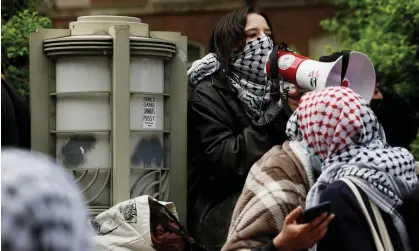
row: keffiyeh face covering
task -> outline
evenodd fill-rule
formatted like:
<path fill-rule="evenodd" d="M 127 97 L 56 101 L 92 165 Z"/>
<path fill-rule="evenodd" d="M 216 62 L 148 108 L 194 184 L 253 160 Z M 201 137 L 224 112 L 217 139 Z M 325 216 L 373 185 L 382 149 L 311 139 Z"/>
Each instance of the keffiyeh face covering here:
<path fill-rule="evenodd" d="M 92 232 L 88 224 L 88 214 L 82 197 L 78 188 L 65 170 L 41 154 L 16 150 L 3 150 L 1 161 L 1 194 L 2 198 L 1 209 L 1 222 L 2 230 L 1 249 L 11 251 L 89 251 L 93 247 Z"/>
<path fill-rule="evenodd" d="M 418 185 L 415 167 L 415 161 L 413 157 L 406 149 L 397 147 L 393 148 L 387 145 L 383 131 L 375 115 L 366 102 L 357 94 L 349 88 L 339 87 L 329 87 L 324 89 L 310 92 L 302 97 L 300 105 L 291 117 L 287 125 L 287 134 L 292 141 L 298 141 L 323 161 L 322 172 L 315 185 L 311 188 L 307 197 L 306 207 L 311 207 L 318 204 L 322 192 L 331 184 L 343 177 L 348 178 L 364 191 L 373 202 L 382 210 L 391 216 L 405 246 L 405 250 L 409 250 L 407 234 L 403 220 L 396 209 L 403 203 L 401 199 Z"/>
<path fill-rule="evenodd" d="M 271 38 L 265 35 L 249 42 L 245 46 L 242 51 L 235 52 L 230 58 L 230 65 L 233 76 L 229 76 L 231 84 L 237 91 L 239 100 L 243 103 L 247 115 L 251 118 L 256 118 L 262 115 L 264 110 L 270 102 L 271 81 L 269 81 L 264 71 L 265 64 L 269 53 L 273 48 L 273 42 Z M 194 62 L 188 72 L 189 84 L 193 87 L 206 77 L 211 75 L 220 69 L 220 63 L 215 54 L 211 53 L 200 60 Z"/>

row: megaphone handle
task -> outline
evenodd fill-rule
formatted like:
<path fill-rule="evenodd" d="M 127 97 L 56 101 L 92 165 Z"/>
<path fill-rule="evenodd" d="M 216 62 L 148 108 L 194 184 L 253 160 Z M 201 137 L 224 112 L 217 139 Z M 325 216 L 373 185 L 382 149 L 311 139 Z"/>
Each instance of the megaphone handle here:
<path fill-rule="evenodd" d="M 281 44 L 275 46 L 269 56 L 270 71 L 270 75 L 268 77 L 276 84 L 278 84 L 280 94 L 281 98 L 281 103 L 284 110 L 288 116 L 291 116 L 293 112 L 291 108 L 288 103 L 288 94 L 284 89 L 283 80 L 279 73 L 278 68 L 278 64 L 277 55 L 280 50 L 286 50 L 290 51 L 285 43 L 281 43 Z"/>
<path fill-rule="evenodd" d="M 343 50 L 342 52 L 341 50 L 342 57 L 342 61 L 341 78 L 341 85 L 344 79 L 348 68 L 350 56 L 350 50 Z"/>
<path fill-rule="evenodd" d="M 283 81 L 282 78 L 279 78 L 280 93 L 281 99 L 281 103 L 284 110 L 289 117 L 293 114 L 293 112 L 288 102 L 288 94 L 284 87 Z"/>

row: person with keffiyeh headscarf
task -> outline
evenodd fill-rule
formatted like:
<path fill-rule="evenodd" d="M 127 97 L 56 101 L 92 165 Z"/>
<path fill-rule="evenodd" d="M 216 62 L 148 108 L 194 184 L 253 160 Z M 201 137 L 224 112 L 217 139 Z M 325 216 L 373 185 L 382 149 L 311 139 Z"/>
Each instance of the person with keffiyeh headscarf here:
<path fill-rule="evenodd" d="M 267 16 L 251 7 L 245 7 L 226 14 L 215 26 L 210 41 L 208 55 L 193 63 L 187 73 L 189 91 L 188 110 L 188 226 L 192 236 L 200 242 L 218 250 L 224 243 L 227 234 L 229 221 L 237 198 L 241 191 L 251 165 L 272 147 L 285 141 L 285 127 L 289 117 L 279 101 L 282 96 L 275 85 L 267 76 L 264 69 L 267 58 L 274 46 L 272 26 Z M 295 89 L 288 92 L 288 103 L 292 107 L 298 106 L 299 94 Z"/>
<path fill-rule="evenodd" d="M 280 145 L 274 146 L 253 165 L 248 175 L 242 192 L 236 204 L 229 230 L 228 239 L 222 250 L 228 251 L 261 249 L 267 251 L 274 251 L 274 248 L 268 248 L 272 237 L 284 230 L 284 217 L 297 207 L 309 208 L 325 201 L 330 201 L 335 218 L 331 222 L 325 236 L 318 244 L 318 251 L 350 251 L 357 250 L 368 251 L 377 250 L 366 219 L 355 196 L 340 178 L 351 179 L 360 189 L 363 200 L 371 199 L 381 211 L 395 251 L 409 251 L 408 236 L 404 222 L 415 218 L 405 218 L 412 215 L 412 209 L 407 210 L 407 214 L 402 206 L 414 189 L 418 190 L 418 180 L 413 156 L 404 148 L 391 148 L 386 142 L 381 125 L 365 100 L 348 88 L 340 87 L 329 87 L 324 89 L 309 92 L 304 95 L 299 106 L 291 117 L 287 125 L 287 133 L 289 140 Z M 407 224 L 408 231 L 412 231 L 411 224 Z"/>
<path fill-rule="evenodd" d="M 88 251 L 93 249 L 93 232 L 88 222 L 88 213 L 80 191 L 66 170 L 47 157 L 39 153 L 13 149 L 6 149 L 1 152 L 1 226 L 2 230 L 1 243 L 1 250 L 10 251 Z"/>
<path fill-rule="evenodd" d="M 336 217 L 331 224 L 325 237 L 317 246 L 317 250 L 321 251 L 330 250 L 360 250 L 367 251 L 376 249 L 371 233 L 361 208 L 354 195 L 342 178 L 348 178 L 360 191 L 364 202 L 370 200 L 379 208 L 389 233 L 395 251 L 410 251 L 409 239 L 403 217 L 400 212 L 404 197 L 413 191 L 418 185 L 418 180 L 414 158 L 406 149 L 398 147 L 390 147 L 386 142 L 384 132 L 375 115 L 365 100 L 349 88 L 337 87 L 331 87 L 310 92 L 303 96 L 300 105 L 291 117 L 287 126 L 287 133 L 295 149 L 299 148 L 310 152 L 314 169 L 321 170 L 321 174 L 307 195 L 306 204 L 307 209 L 325 201 L 330 201 Z M 370 206 L 365 202 L 367 209 L 371 211 Z"/>

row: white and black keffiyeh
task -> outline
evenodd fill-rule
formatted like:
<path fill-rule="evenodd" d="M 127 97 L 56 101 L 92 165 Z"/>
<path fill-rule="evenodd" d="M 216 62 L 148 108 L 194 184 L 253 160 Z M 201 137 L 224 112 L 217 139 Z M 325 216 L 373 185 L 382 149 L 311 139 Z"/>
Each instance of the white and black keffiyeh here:
<path fill-rule="evenodd" d="M 16 150 L 3 150 L 1 155 L 1 224 L 2 230 L 1 249 L 11 251 L 39 251 L 43 250 L 56 251 L 90 251 L 93 247 L 92 230 L 88 223 L 88 213 L 85 207 L 83 199 L 78 188 L 74 183 L 69 174 L 60 166 L 41 154 Z"/>
<path fill-rule="evenodd" d="M 331 184 L 343 177 L 348 178 L 364 191 L 371 200 L 382 210 L 390 215 L 400 235 L 406 250 L 410 250 L 408 242 L 408 237 L 403 219 L 396 209 L 402 204 L 401 198 L 418 186 L 418 180 L 416 174 L 414 157 L 405 149 L 398 147 L 392 148 L 386 143 L 384 133 L 375 115 L 366 102 L 357 94 L 349 88 L 341 87 L 330 87 L 324 89 L 310 92 L 302 97 L 300 105 L 290 118 L 287 127 L 287 134 L 291 140 L 304 145 L 316 156 L 322 161 L 322 172 L 315 185 L 311 188 L 307 197 L 306 206 L 311 207 L 318 204 L 322 192 Z"/>
<path fill-rule="evenodd" d="M 239 100 L 243 103 L 248 116 L 252 118 L 256 118 L 262 115 L 264 110 L 270 102 L 270 92 L 272 83 L 268 79 L 264 69 L 268 56 L 273 47 L 273 42 L 271 38 L 265 35 L 247 43 L 242 51 L 233 53 L 230 59 L 230 65 L 232 70 L 232 74 L 229 78 L 232 85 L 237 91 Z M 201 59 L 194 62 L 188 72 L 189 84 L 193 87 L 206 77 L 212 75 L 220 69 L 220 63 L 215 54 L 211 53 Z"/>

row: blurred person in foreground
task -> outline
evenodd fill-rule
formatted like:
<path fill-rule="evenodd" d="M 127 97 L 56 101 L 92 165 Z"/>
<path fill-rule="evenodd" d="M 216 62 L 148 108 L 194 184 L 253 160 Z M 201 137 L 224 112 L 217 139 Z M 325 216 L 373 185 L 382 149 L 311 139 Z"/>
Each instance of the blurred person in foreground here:
<path fill-rule="evenodd" d="M 66 170 L 47 157 L 39 153 L 13 149 L 8 149 L 1 152 L 1 225 L 2 231 L 1 250 L 14 251 L 89 251 L 92 247 L 92 231 L 88 224 L 88 213 L 80 191 Z"/>
<path fill-rule="evenodd" d="M 189 95 L 188 109 L 188 227 L 192 236 L 205 245 L 221 247 L 224 243 L 234 206 L 239 195 L 251 166 L 273 146 L 282 144 L 286 139 L 285 128 L 288 117 L 280 102 L 281 95 L 264 71 L 267 56 L 274 46 L 272 26 L 266 15 L 251 7 L 245 7 L 226 14 L 215 25 L 209 44 L 210 53 L 203 58 L 194 62 L 188 72 Z M 299 94 L 295 89 L 288 93 L 290 106 L 295 108 L 299 101 Z"/>

